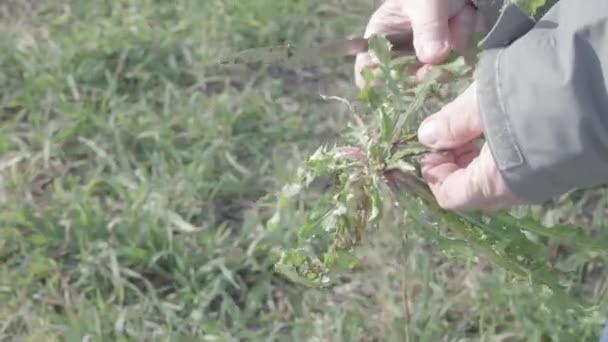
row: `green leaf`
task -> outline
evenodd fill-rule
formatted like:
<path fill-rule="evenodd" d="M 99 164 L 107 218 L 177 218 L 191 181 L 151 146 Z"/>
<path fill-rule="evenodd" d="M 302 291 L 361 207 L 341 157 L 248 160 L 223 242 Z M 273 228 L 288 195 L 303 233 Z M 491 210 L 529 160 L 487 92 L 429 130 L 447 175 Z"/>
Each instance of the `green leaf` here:
<path fill-rule="evenodd" d="M 39 234 L 35 234 L 30 237 L 30 241 L 36 246 L 42 246 L 47 244 L 48 243 L 48 239 L 43 235 Z"/>
<path fill-rule="evenodd" d="M 356 256 L 352 251 L 347 251 L 341 250 L 339 251 L 331 251 L 325 255 L 325 263 L 331 270 L 339 272 L 352 271 L 354 267 L 358 264 L 358 260 Z"/>
<path fill-rule="evenodd" d="M 390 162 L 394 161 L 401 160 L 406 157 L 419 155 L 423 153 L 430 152 L 429 148 L 419 143 L 415 142 L 410 142 L 404 147 L 400 147 L 391 157 Z"/>
<path fill-rule="evenodd" d="M 505 213 L 494 216 L 496 220 L 499 220 L 508 226 L 516 227 L 570 245 L 575 246 L 583 250 L 597 253 L 604 256 L 608 255 L 608 237 L 602 236 L 593 239 L 589 237 L 583 232 L 581 228 L 571 225 L 562 224 L 551 227 L 546 227 L 531 218 L 517 218 Z"/>
<path fill-rule="evenodd" d="M 408 103 L 405 107 L 405 111 L 394 116 L 393 140 L 398 140 L 396 139 L 404 134 L 412 133 L 410 132 L 403 132 L 404 127 L 407 128 L 406 124 L 411 117 L 420 110 L 423 105 L 426 98 L 426 94 L 432 85 L 436 83 L 434 79 L 430 78 L 426 78 L 413 89 L 416 95 L 414 101 Z M 433 68 L 430 73 L 436 72 Z"/>
<path fill-rule="evenodd" d="M 470 257 L 473 255 L 471 247 L 465 240 L 446 236 L 438 229 L 438 226 L 429 221 L 427 217 L 424 217 L 422 213 L 426 211 L 423 205 L 419 203 L 412 198 L 403 196 L 400 202 L 403 205 L 406 213 L 414 220 L 407 226 L 415 230 L 418 235 L 431 243 L 436 244 L 441 250 L 445 254 L 453 256 Z"/>
<path fill-rule="evenodd" d="M 361 89 L 357 97 L 357 100 L 366 102 L 370 102 L 373 90 L 373 84 L 374 74 L 372 69 L 368 67 L 364 67 L 361 71 L 361 76 L 364 81 L 364 85 Z"/>
<path fill-rule="evenodd" d="M 401 171 L 407 174 L 416 171 L 416 166 L 411 163 L 406 162 L 405 160 L 399 159 L 388 163 L 386 168 L 389 170 L 396 169 Z"/>
<path fill-rule="evenodd" d="M 128 263 L 133 263 L 133 264 L 141 262 L 146 262 L 150 258 L 149 251 L 145 249 L 139 247 L 133 246 L 122 247 L 118 252 L 119 256 L 123 259 Z"/>
<path fill-rule="evenodd" d="M 321 287 L 321 282 L 315 279 L 311 280 L 307 278 L 300 275 L 294 266 L 282 263 L 278 263 L 274 265 L 275 271 L 284 276 L 293 282 L 299 284 L 309 287 Z"/>
<path fill-rule="evenodd" d="M 332 209 L 321 208 L 320 205 L 316 205 L 311 212 L 307 220 L 299 228 L 297 234 L 299 243 L 304 244 L 308 242 L 315 245 L 321 245 L 325 251 L 331 245 L 332 241 L 328 241 L 331 239 L 323 223 L 332 214 Z"/>
<path fill-rule="evenodd" d="M 546 4 L 546 0 L 515 0 L 515 4 L 524 12 L 530 16 L 533 17 L 538 13 L 536 12 Z"/>
<path fill-rule="evenodd" d="M 293 249 L 295 250 L 290 250 L 283 253 L 282 254 L 281 259 L 281 263 L 292 266 L 303 266 L 306 261 L 307 256 L 303 249 Z"/>
<path fill-rule="evenodd" d="M 368 39 L 369 44 L 369 48 L 373 54 L 378 60 L 381 65 L 388 66 L 391 62 L 392 57 L 391 50 L 391 46 L 389 41 L 384 37 L 380 35 L 373 35 Z"/>
<path fill-rule="evenodd" d="M 292 281 L 310 287 L 319 287 L 327 285 L 329 283 L 328 270 L 326 266 L 317 258 L 311 255 L 302 248 L 297 248 L 282 252 L 280 259 L 275 265 L 274 267 L 277 272 L 285 276 Z"/>
<path fill-rule="evenodd" d="M 488 235 L 494 245 L 495 249 L 500 251 L 505 254 L 509 254 L 514 259 L 522 263 L 529 263 L 535 260 L 544 260 L 543 246 L 540 246 L 527 238 L 518 227 L 505 225 L 500 221 L 490 217 L 485 221 L 483 217 L 463 214 L 459 214 L 463 219 L 482 230 Z"/>
<path fill-rule="evenodd" d="M 301 184 L 292 183 L 284 186 L 278 198 L 277 203 L 276 210 L 272 217 L 267 221 L 266 225 L 269 230 L 272 230 L 277 228 L 280 222 L 282 214 L 287 207 L 291 199 L 295 196 L 299 194 L 302 188 Z"/>
<path fill-rule="evenodd" d="M 371 223 L 378 223 L 383 214 L 384 210 L 384 202 L 382 198 L 382 193 L 380 187 L 379 181 L 375 176 L 368 190 L 371 195 L 371 213 L 368 221 Z"/>
<path fill-rule="evenodd" d="M 335 152 L 328 149 L 327 146 L 322 146 L 315 151 L 298 171 L 298 177 L 302 182 L 304 186 L 308 186 L 317 178 L 323 175 L 334 173 L 339 168 L 339 161 Z"/>
<path fill-rule="evenodd" d="M 380 131 L 381 133 L 382 139 L 383 141 L 387 141 L 391 138 L 393 126 L 391 118 L 383 108 L 380 108 L 379 111 L 381 127 Z"/>

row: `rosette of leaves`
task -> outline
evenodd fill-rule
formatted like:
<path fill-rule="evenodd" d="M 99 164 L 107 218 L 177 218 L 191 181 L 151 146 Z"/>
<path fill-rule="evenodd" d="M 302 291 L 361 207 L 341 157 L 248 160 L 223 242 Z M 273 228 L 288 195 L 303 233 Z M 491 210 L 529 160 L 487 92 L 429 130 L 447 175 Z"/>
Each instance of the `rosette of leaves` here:
<path fill-rule="evenodd" d="M 402 212 L 408 224 L 403 227 L 437 245 L 442 251 L 451 255 L 468 255 L 475 253 L 510 272 L 516 279 L 527 281 L 548 306 L 577 313 L 583 310 L 597 310 L 595 306 L 584 303 L 570 295 L 560 279 L 560 272 L 551 267 L 541 238 L 547 238 L 606 257 L 608 241 L 605 237 L 590 237 L 577 227 L 566 225 L 546 227 L 530 216 L 515 216 L 505 211 L 491 214 L 450 212 L 441 209 L 420 177 L 418 157 L 427 150 L 416 141 L 415 131 L 429 104 L 441 105 L 449 95 L 437 80 L 442 73 L 449 72 L 456 93 L 470 82 L 470 71 L 463 58 L 453 58 L 441 68 L 436 69 L 422 82 L 414 82 L 402 70 L 411 57 L 393 58 L 390 43 L 382 37 L 372 37 L 370 45 L 379 63 L 377 71 L 366 70 L 364 75 L 369 84 L 360 93 L 359 99 L 367 104 L 369 122 L 351 126 L 342 137 L 343 145 L 321 147 L 302 164 L 296 181 L 285 186 L 279 198 L 275 214 L 268 223 L 269 228 L 276 229 L 281 221 L 288 227 L 290 218 L 286 209 L 315 182 L 327 182 L 326 196 L 310 204 L 306 220 L 297 229 L 295 246 L 283 250 L 275 266 L 277 271 L 295 282 L 314 287 L 331 286 L 343 272 L 351 272 L 358 262 L 356 249 L 366 234 L 380 228 L 380 222 L 388 208 Z"/>

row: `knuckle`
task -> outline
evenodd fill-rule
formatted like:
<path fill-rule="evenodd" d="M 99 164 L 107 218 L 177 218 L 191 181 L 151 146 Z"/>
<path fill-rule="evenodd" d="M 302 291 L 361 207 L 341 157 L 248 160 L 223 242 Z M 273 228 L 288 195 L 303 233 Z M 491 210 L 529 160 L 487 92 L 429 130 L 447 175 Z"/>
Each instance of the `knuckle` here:
<path fill-rule="evenodd" d="M 474 8 L 470 5 L 467 4 L 455 17 L 455 21 L 462 25 L 473 26 L 476 24 L 477 19 L 476 15 L 477 13 Z"/>
<path fill-rule="evenodd" d="M 433 40 L 446 38 L 448 33 L 447 22 L 442 21 L 437 18 L 430 18 L 421 20 L 413 21 L 412 24 L 415 28 L 414 30 L 416 38 L 421 39 L 433 39 Z"/>

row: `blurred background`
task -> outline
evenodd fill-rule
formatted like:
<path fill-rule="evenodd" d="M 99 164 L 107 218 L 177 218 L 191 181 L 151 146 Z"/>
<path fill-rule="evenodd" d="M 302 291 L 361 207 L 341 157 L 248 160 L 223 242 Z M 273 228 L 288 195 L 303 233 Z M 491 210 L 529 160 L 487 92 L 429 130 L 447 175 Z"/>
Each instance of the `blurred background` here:
<path fill-rule="evenodd" d="M 362 33 L 369 17 L 380 1 L 352 0 L 177 0 L 49 1 L 0 0 L 0 341 L 267 341 L 593 341 L 599 331 L 581 331 L 561 313 L 547 310 L 525 284 L 514 282 L 503 272 L 474 256 L 451 259 L 416 238 L 402 239 L 408 228 L 389 225 L 371 235 L 362 250 L 366 262 L 338 286 L 317 291 L 292 284 L 271 270 L 279 250 L 295 233 L 287 227 L 271 232 L 264 225 L 274 211 L 276 192 L 293 177 L 298 164 L 320 145 L 334 140 L 352 117 L 349 106 L 319 95 L 356 97 L 351 64 L 293 68 L 278 64 L 220 70 L 207 65 L 232 51 L 278 44 L 311 45 Z M 546 246 L 558 266 L 573 272 L 565 284 L 587 299 L 605 304 L 606 265 L 594 256 L 557 245 Z M 570 195 L 538 211 L 545 223 L 576 222 L 593 231 L 605 226 L 608 195 L 605 189 Z M 300 216 L 293 212 L 294 230 Z M 597 330 L 604 318 L 596 317 Z"/>

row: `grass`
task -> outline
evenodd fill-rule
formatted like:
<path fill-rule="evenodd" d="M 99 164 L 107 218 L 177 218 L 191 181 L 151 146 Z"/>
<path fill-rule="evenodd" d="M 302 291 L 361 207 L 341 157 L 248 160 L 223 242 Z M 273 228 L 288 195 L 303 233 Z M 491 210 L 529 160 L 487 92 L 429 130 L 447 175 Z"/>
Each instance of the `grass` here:
<path fill-rule="evenodd" d="M 400 239 L 408 228 L 388 224 L 363 247 L 367 262 L 340 285 L 327 290 L 302 289 L 272 272 L 280 247 L 290 242 L 293 230 L 268 231 L 264 226 L 274 209 L 274 196 L 293 175 L 300 162 L 323 142 L 332 141 L 351 118 L 348 106 L 319 98 L 319 90 L 329 95 L 354 96 L 351 65 L 329 65 L 301 71 L 275 66 L 218 72 L 205 66 L 224 52 L 285 42 L 308 44 L 361 32 L 374 3 L 337 0 L 173 1 L 48 1 L 32 4 L 22 1 L 0 1 L 0 281 L 0 341 L 107 341 L 202 341 L 265 340 L 347 341 L 595 341 L 605 317 L 596 317 L 594 330 L 582 332 L 560 312 L 547 311 L 524 283 L 511 283 L 507 275 L 474 256 L 453 260 L 417 238 Z M 538 212 L 546 222 L 574 221 L 593 231 L 605 228 L 608 195 L 604 189 L 574 193 Z M 574 272 L 569 282 L 585 297 L 605 304 L 607 269 L 603 260 L 550 243 L 547 249 L 563 267 Z M 293 213 L 294 226 L 303 216 Z"/>

